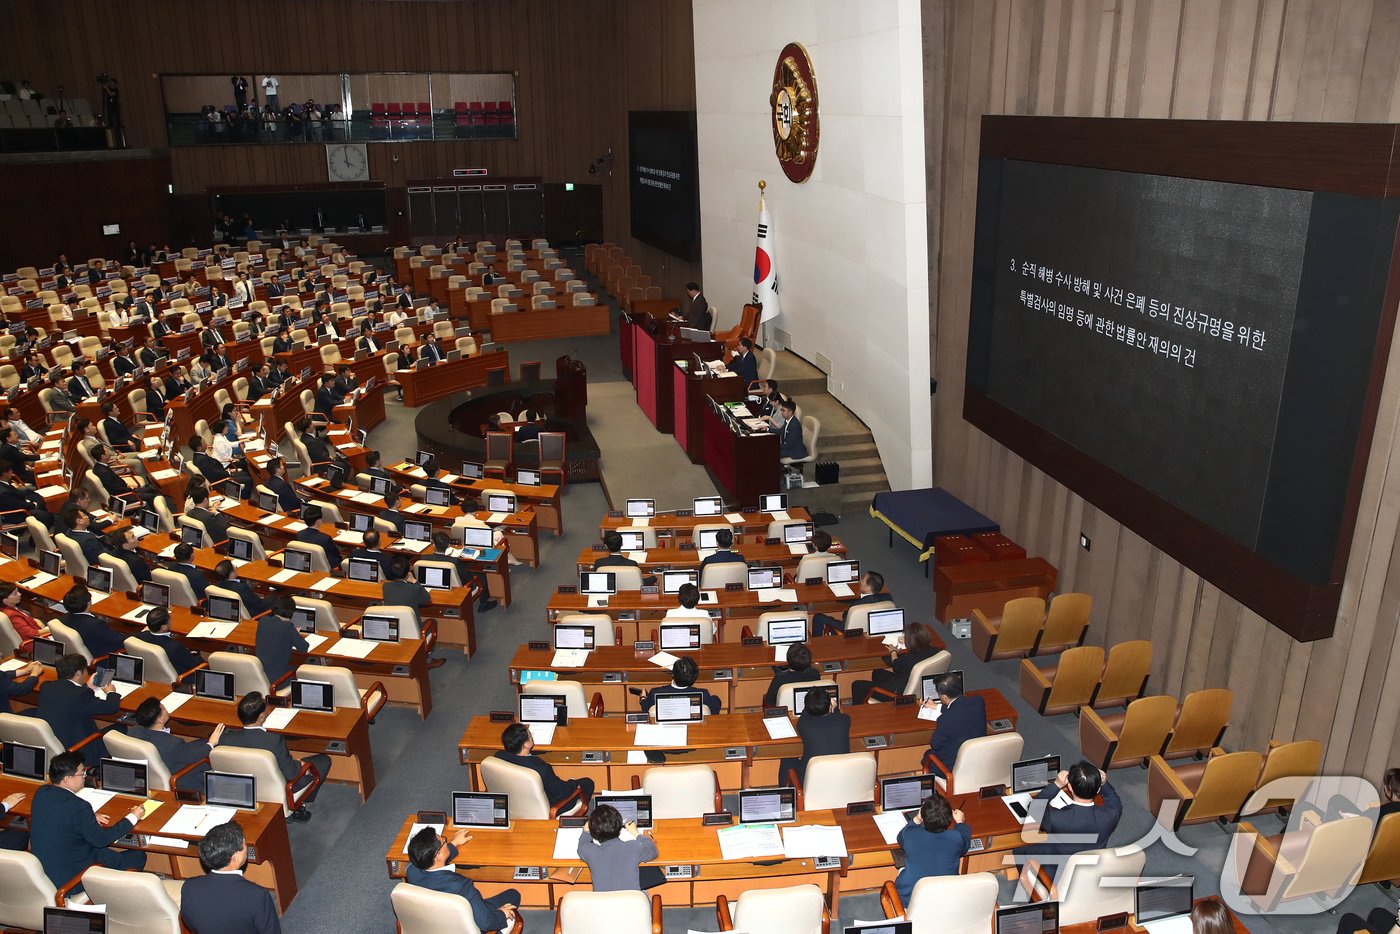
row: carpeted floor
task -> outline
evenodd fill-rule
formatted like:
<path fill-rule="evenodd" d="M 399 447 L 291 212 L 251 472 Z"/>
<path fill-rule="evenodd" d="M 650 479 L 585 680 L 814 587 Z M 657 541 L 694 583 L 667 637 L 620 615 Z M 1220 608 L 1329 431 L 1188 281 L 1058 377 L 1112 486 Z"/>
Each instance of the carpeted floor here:
<path fill-rule="evenodd" d="M 596 384 L 589 382 L 589 427 L 602 453 L 601 468 L 603 483 L 615 507 L 620 510 L 627 496 L 653 498 L 659 511 L 691 507 L 693 498 L 719 494 L 704 467 L 691 463 L 672 435 L 659 433 L 636 404 L 634 387 L 624 381 Z"/>

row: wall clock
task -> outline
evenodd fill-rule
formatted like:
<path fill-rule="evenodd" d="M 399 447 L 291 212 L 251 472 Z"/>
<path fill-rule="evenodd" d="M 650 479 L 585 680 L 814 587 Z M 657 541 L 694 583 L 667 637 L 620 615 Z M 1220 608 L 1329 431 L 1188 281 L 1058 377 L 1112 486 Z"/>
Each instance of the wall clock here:
<path fill-rule="evenodd" d="M 819 139 L 818 97 L 815 76 L 810 59 L 804 47 L 797 43 L 789 43 L 780 53 L 775 69 L 769 102 L 772 116 L 772 130 L 776 156 L 786 176 L 793 182 L 802 183 L 810 177 L 814 168 Z"/>
<path fill-rule="evenodd" d="M 367 144 L 359 143 L 340 143 L 325 146 L 329 181 L 335 182 L 350 182 L 365 181 L 369 179 L 369 170 L 367 152 Z"/>

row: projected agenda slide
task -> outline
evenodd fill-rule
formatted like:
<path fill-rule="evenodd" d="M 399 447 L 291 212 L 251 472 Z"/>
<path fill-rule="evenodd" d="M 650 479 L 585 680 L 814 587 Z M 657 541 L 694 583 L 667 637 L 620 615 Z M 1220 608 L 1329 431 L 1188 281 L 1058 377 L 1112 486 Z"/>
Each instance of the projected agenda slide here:
<path fill-rule="evenodd" d="M 629 115 L 630 226 L 632 236 L 680 258 L 691 261 L 699 260 L 699 214 L 697 174 L 696 121 L 694 112 L 672 111 L 631 111 Z"/>

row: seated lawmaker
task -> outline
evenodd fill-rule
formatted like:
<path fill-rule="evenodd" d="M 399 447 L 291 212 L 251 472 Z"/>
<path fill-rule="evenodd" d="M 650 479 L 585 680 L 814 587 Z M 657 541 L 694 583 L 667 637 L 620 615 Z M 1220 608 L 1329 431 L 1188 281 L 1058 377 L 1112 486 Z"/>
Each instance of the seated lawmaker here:
<path fill-rule="evenodd" d="M 553 807 L 567 799 L 577 791 L 581 796 L 585 808 L 593 796 L 595 786 L 593 779 L 587 777 L 569 780 L 560 779 L 549 764 L 533 754 L 534 742 L 528 726 L 522 723 L 513 723 L 504 728 L 502 735 L 502 749 L 494 755 L 507 762 L 527 768 L 539 774 L 547 798 Z"/>
<path fill-rule="evenodd" d="M 716 541 L 717 549 L 702 560 L 700 567 L 703 576 L 703 569 L 712 564 L 731 562 L 746 563 L 743 555 L 732 550 L 734 539 L 733 531 L 728 528 L 721 528 L 716 533 Z"/>
<path fill-rule="evenodd" d="M 812 758 L 819 756 L 845 754 L 850 753 L 850 735 L 851 719 L 848 713 L 832 710 L 831 695 L 825 691 L 808 693 L 803 711 L 797 718 L 796 729 L 802 741 L 802 755 L 800 760 L 785 758 L 780 761 L 779 784 L 788 784 L 789 770 L 796 770 L 798 781 L 805 780 L 805 769 Z"/>
<path fill-rule="evenodd" d="M 959 684 L 960 676 L 953 674 L 942 674 L 934 682 L 938 697 L 937 701 L 931 699 L 923 702 L 923 706 L 930 707 L 941 703 L 942 711 L 931 739 L 929 753 L 939 761 L 934 763 L 927 755 L 925 759 L 929 773 L 939 777 L 946 777 L 945 766 L 949 771 L 954 767 L 958 752 L 967 740 L 987 735 L 985 699 L 978 695 L 968 695 L 963 693 Z"/>
<path fill-rule="evenodd" d="M 221 723 L 215 726 L 208 740 L 193 739 L 187 740 L 172 735 L 168 727 L 170 716 L 157 697 L 147 697 L 137 708 L 133 715 L 134 724 L 128 728 L 128 736 L 153 744 L 159 754 L 163 763 L 172 776 L 184 769 L 200 764 L 175 780 L 176 787 L 183 790 L 204 792 L 204 776 L 209 770 L 207 759 L 212 748 L 217 746 L 225 731 L 225 725 Z"/>
<path fill-rule="evenodd" d="M 758 380 L 758 369 L 752 341 L 748 338 L 740 338 L 738 347 L 728 363 L 728 369 L 737 376 L 746 388 Z"/>
<path fill-rule="evenodd" d="M 484 574 L 473 570 L 468 561 L 452 557 L 449 551 L 452 547 L 451 540 L 446 531 L 440 529 L 432 533 L 433 559 L 450 562 L 455 565 L 458 578 L 465 587 L 474 583 L 479 589 L 479 598 L 476 607 L 476 613 L 489 612 L 497 607 L 499 603 L 490 597 L 488 580 Z"/>
<path fill-rule="evenodd" d="M 382 605 L 400 607 L 412 609 L 415 619 L 421 624 L 420 608 L 430 604 L 431 598 L 429 591 L 416 581 L 411 573 L 408 557 L 402 555 L 394 555 L 389 563 L 388 578 L 382 585 Z"/>
<path fill-rule="evenodd" d="M 208 485 L 192 485 L 190 491 L 191 507 L 185 511 L 186 517 L 199 522 L 203 527 L 210 541 L 216 547 L 228 541 L 229 520 L 221 514 L 211 511 Z"/>
<path fill-rule="evenodd" d="M 1070 856 L 1083 851 L 1104 848 L 1122 816 L 1122 803 L 1116 791 L 1108 780 L 1107 774 L 1087 761 L 1080 761 L 1057 775 L 1055 781 L 1047 785 L 1035 796 L 1039 799 L 1049 801 L 1063 794 L 1069 805 L 1061 807 L 1046 806 L 1039 820 L 1039 830 L 1046 838 L 1043 842 L 1017 847 L 1016 854 L 1034 856 Z M 1041 861 L 1033 859 L 1027 861 L 1021 872 L 1024 885 L 1036 878 Z M 1057 860 L 1045 860 L 1044 867 L 1053 878 L 1058 865 Z M 1101 795 L 1104 803 L 1098 804 L 1095 799 Z"/>
<path fill-rule="evenodd" d="M 717 626 L 713 618 L 704 610 L 698 609 L 701 593 L 697 586 L 688 582 L 681 585 L 677 592 L 678 606 L 667 610 L 662 621 L 687 622 L 697 621 L 708 628 L 709 641 L 713 642 L 717 634 Z"/>
<path fill-rule="evenodd" d="M 912 823 L 906 824 L 899 832 L 897 840 L 906 862 L 896 877 L 895 886 L 904 906 L 908 907 L 915 884 L 923 878 L 959 875 L 962 856 L 970 849 L 971 834 L 961 810 L 952 808 L 947 799 L 936 793 L 924 800 Z"/>
<path fill-rule="evenodd" d="M 269 890 L 244 878 L 243 871 L 248 855 L 248 847 L 243 830 L 237 822 L 230 820 L 209 830 L 198 844 L 200 862 L 206 872 L 186 879 L 181 889 L 180 916 L 182 928 L 201 934 L 280 934 L 281 928 L 276 904 Z"/>
<path fill-rule="evenodd" d="M 774 420 L 774 427 L 771 429 L 779 435 L 779 458 L 784 461 L 800 460 L 807 457 L 808 453 L 802 431 L 801 425 L 795 414 L 796 404 L 791 398 L 784 398 L 779 405 L 779 414 Z"/>
<path fill-rule="evenodd" d="M 170 614 L 168 608 L 157 606 L 146 615 L 146 629 L 135 634 L 134 638 L 160 649 L 176 672 L 181 673 L 189 672 L 202 664 L 204 660 L 199 653 L 191 649 L 176 638 L 170 627 Z"/>
<path fill-rule="evenodd" d="M 264 724 L 272 709 L 263 695 L 255 690 L 241 698 L 236 709 L 243 727 L 227 731 L 222 738 L 223 743 L 230 747 L 263 749 L 273 753 L 282 776 L 288 782 L 297 781 L 291 790 L 295 793 L 308 786 L 313 786 L 302 801 L 302 806 L 287 818 L 294 821 L 310 820 L 309 806 L 313 803 L 330 771 L 331 761 L 328 755 L 316 753 L 299 760 L 290 755 L 285 738 L 281 734 L 268 732 Z M 303 765 L 310 765 L 315 772 L 297 777 Z"/>
<path fill-rule="evenodd" d="M 659 686 L 648 691 L 640 702 L 640 708 L 649 713 L 658 695 L 674 695 L 679 694 L 698 695 L 710 714 L 718 714 L 721 709 L 721 701 L 706 689 L 693 687 L 700 671 L 697 664 L 690 656 L 681 656 L 672 666 L 672 683 L 667 686 Z"/>
<path fill-rule="evenodd" d="M 320 547 L 324 554 L 328 565 L 333 572 L 341 567 L 343 557 L 333 538 L 319 528 L 324 513 L 321 507 L 313 503 L 304 508 L 302 517 L 307 527 L 296 533 L 294 540 Z"/>
<path fill-rule="evenodd" d="M 119 418 L 115 404 L 110 401 L 103 403 L 102 409 L 104 417 L 101 425 L 111 446 L 119 450 L 131 451 L 134 447 L 134 442 L 130 431 L 124 423 Z"/>
<path fill-rule="evenodd" d="M 603 542 L 608 550 L 608 554 L 594 562 L 593 571 L 599 571 L 613 566 L 641 568 L 638 562 L 622 554 L 623 537 L 617 530 L 608 530 L 603 537 Z"/>
<path fill-rule="evenodd" d="M 302 502 L 286 475 L 286 465 L 284 460 L 278 456 L 267 461 L 266 468 L 268 475 L 263 485 L 278 497 L 278 506 L 282 513 L 289 515 L 296 515 L 302 509 Z"/>
<path fill-rule="evenodd" d="M 380 570 L 380 580 L 388 580 L 388 572 L 390 564 L 395 556 L 388 552 L 384 551 L 380 548 L 381 538 L 379 531 L 371 529 L 362 533 L 363 542 L 362 546 L 354 550 L 349 557 L 373 560 L 378 563 Z"/>
<path fill-rule="evenodd" d="M 484 898 L 470 879 L 457 872 L 454 864 L 460 848 L 472 839 L 472 834 L 464 828 L 455 828 L 451 841 L 431 827 L 424 827 L 410 839 L 408 846 L 409 865 L 406 871 L 406 881 L 411 885 L 459 896 L 467 902 L 477 927 L 482 931 L 500 931 L 518 920 L 519 891 L 508 889 L 490 898 Z"/>
<path fill-rule="evenodd" d="M 852 606 L 891 601 L 894 599 L 884 588 L 885 582 L 882 574 L 869 570 L 863 575 L 859 585 L 860 596 L 852 602 Z M 847 613 L 843 613 L 842 619 L 838 620 L 831 616 L 823 613 L 818 613 L 813 616 L 813 635 L 829 635 L 845 631 Z"/>
<path fill-rule="evenodd" d="M 798 642 L 789 645 L 786 654 L 786 666 L 776 671 L 764 696 L 763 703 L 765 707 L 775 707 L 778 702 L 778 694 L 781 688 L 786 685 L 820 680 L 822 676 L 821 672 L 813 663 L 813 656 L 810 648 L 806 643 Z"/>
<path fill-rule="evenodd" d="M 292 622 L 295 606 L 294 601 L 287 595 L 275 592 L 269 599 L 267 612 L 257 619 L 254 651 L 270 684 L 275 684 L 292 671 L 292 657 L 295 652 L 305 653 L 309 651 L 309 644 L 304 635 Z"/>
<path fill-rule="evenodd" d="M 912 620 L 906 620 L 901 640 L 902 646 L 893 651 L 884 659 L 889 668 L 873 670 L 870 680 L 858 680 L 852 683 L 852 703 L 866 703 L 872 688 L 879 687 L 897 696 L 904 692 L 911 672 L 916 665 L 934 656 L 939 651 L 934 647 L 932 630 L 929 625 Z M 879 697 L 883 701 L 889 698 Z"/>
<path fill-rule="evenodd" d="M 85 764 L 81 752 L 65 752 L 51 758 L 48 767 L 49 784 L 36 788 L 32 802 L 30 849 L 54 886 L 64 886 L 94 863 L 117 870 L 140 870 L 145 866 L 146 854 L 138 849 L 113 850 L 111 846 L 133 830 L 143 813 L 144 800 L 133 806 L 122 819 L 112 823 L 106 815 L 99 816 L 88 802 L 77 795 L 85 786 L 88 768 L 96 763 Z M 72 892 L 82 891 L 79 885 Z"/>
<path fill-rule="evenodd" d="M 115 631 L 105 620 L 100 619 L 89 611 L 91 600 L 90 591 L 84 586 L 74 586 L 68 590 L 62 601 L 65 612 L 63 622 L 78 634 L 91 655 L 96 658 L 123 651 L 124 636 Z"/>
<path fill-rule="evenodd" d="M 58 741 L 66 748 L 72 747 L 98 731 L 96 717 L 111 718 L 119 712 L 121 697 L 110 682 L 106 688 L 94 688 L 95 671 L 90 676 L 87 661 L 81 654 L 69 653 L 59 657 L 55 665 L 56 679 L 41 686 L 36 711 L 38 717 L 48 723 Z M 81 760 L 93 768 L 108 754 L 104 742 L 99 738 L 86 743 L 80 751 Z M 69 876 L 58 884 L 68 881 Z"/>
<path fill-rule="evenodd" d="M 109 533 L 107 538 L 110 555 L 126 567 L 133 580 L 138 586 L 153 579 L 149 564 L 138 548 L 139 541 L 132 528 L 128 526 L 122 530 Z"/>
<path fill-rule="evenodd" d="M 249 584 L 239 578 L 234 563 L 228 559 L 223 559 L 214 567 L 215 585 L 238 595 L 248 615 L 255 618 L 267 610 L 267 603 Z"/>
<path fill-rule="evenodd" d="M 168 568 L 171 572 L 181 575 L 187 580 L 196 600 L 201 602 L 205 599 L 208 583 L 206 576 L 193 561 L 194 549 L 190 544 L 182 542 L 174 547 L 173 555 L 175 563 Z"/>

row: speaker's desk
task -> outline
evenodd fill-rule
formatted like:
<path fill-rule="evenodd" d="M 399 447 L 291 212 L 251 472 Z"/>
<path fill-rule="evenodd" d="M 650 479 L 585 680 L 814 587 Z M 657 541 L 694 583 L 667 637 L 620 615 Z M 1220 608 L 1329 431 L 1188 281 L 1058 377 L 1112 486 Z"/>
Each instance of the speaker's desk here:
<path fill-rule="evenodd" d="M 704 462 L 707 472 L 727 501 L 743 507 L 757 506 L 761 495 L 780 491 L 781 471 L 778 434 L 769 431 L 748 432 L 735 431 L 710 405 L 704 405 L 701 410 Z"/>
<path fill-rule="evenodd" d="M 935 564 L 934 583 L 937 618 L 946 623 L 951 619 L 970 616 L 973 609 L 979 609 L 989 616 L 1000 616 L 1005 603 L 1012 599 L 1031 596 L 1044 600 L 1056 589 L 1057 569 L 1044 559 L 1038 557 L 1018 560 L 969 563 L 947 565 Z"/>
<path fill-rule="evenodd" d="M 668 763 L 711 765 L 724 792 L 778 784 L 779 759 L 801 757 L 801 739 L 771 739 L 760 713 L 710 715 L 702 722 L 689 725 L 684 747 L 637 747 L 634 742 L 636 726 L 616 717 L 573 719 L 568 726 L 558 727 L 551 743 L 535 749 L 564 778 L 591 777 L 599 789 L 625 790 L 653 764 L 629 761 L 629 753 L 647 749 L 666 754 Z M 843 709 L 851 715 L 851 750 L 874 752 L 880 777 L 921 772 L 921 761 L 937 723 L 918 718 L 918 705 L 876 704 L 854 705 Z M 480 762 L 501 749 L 501 732 L 507 724 L 480 715 L 472 719 L 459 743 L 459 759 L 469 770 L 474 788 L 484 788 L 479 771 Z M 969 692 L 985 698 L 988 723 L 1006 719 L 1014 731 L 1017 715 L 1009 700 L 994 688 Z M 603 752 L 605 762 L 582 763 L 584 752 Z M 882 742 L 883 746 L 869 747 L 867 737 Z"/>

